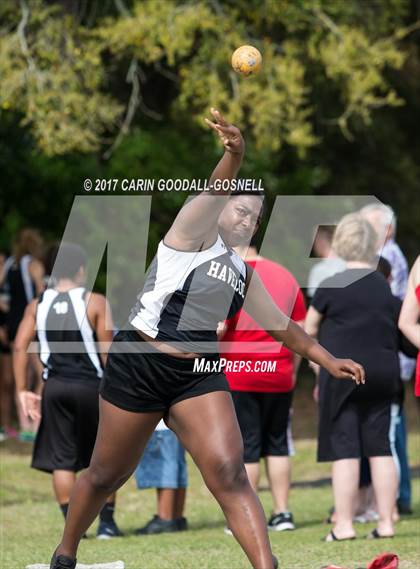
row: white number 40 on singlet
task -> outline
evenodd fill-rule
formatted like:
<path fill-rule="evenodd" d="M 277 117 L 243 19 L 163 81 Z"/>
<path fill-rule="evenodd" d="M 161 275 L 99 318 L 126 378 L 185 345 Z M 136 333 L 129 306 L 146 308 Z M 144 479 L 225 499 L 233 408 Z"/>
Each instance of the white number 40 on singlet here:
<path fill-rule="evenodd" d="M 53 306 L 54 310 L 55 310 L 57 315 L 62 314 L 66 314 L 68 311 L 68 303 L 67 301 L 63 301 L 61 302 L 56 302 Z"/>

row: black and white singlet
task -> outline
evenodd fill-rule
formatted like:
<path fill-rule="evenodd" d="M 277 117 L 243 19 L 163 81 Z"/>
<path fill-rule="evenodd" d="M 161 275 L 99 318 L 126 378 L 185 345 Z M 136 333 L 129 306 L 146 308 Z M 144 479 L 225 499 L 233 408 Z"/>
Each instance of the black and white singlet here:
<path fill-rule="evenodd" d="M 226 247 L 219 234 L 216 241 L 210 248 L 201 251 L 185 252 L 176 250 L 160 242 L 157 253 L 150 266 L 143 289 L 130 315 L 129 322 L 137 329 L 158 340 L 170 342 L 181 342 L 183 347 L 188 350 L 203 351 L 204 344 L 217 342 L 216 329 L 219 322 L 232 317 L 242 306 L 244 301 L 246 280 L 246 265 L 239 255 Z"/>
<path fill-rule="evenodd" d="M 23 317 L 26 306 L 35 296 L 35 286 L 29 271 L 29 266 L 32 260 L 31 255 L 24 255 L 17 263 L 14 257 L 9 257 L 6 261 L 4 270 L 5 272 L 5 292 L 10 296 L 10 303 L 9 310 L 6 316 L 6 321 L 8 328 L 9 341 L 13 341 L 15 339 L 18 327 Z"/>
<path fill-rule="evenodd" d="M 65 292 L 59 292 L 52 288 L 48 289 L 41 295 L 36 312 L 36 322 L 37 334 L 40 346 L 40 358 L 44 366 L 43 379 L 53 375 L 76 380 L 92 379 L 97 380 L 102 377 L 103 373 L 101 361 L 95 343 L 95 334 L 88 320 L 85 301 L 86 290 L 80 286 Z M 54 343 L 77 343 L 76 345 L 72 344 L 72 351 L 66 354 Z"/>

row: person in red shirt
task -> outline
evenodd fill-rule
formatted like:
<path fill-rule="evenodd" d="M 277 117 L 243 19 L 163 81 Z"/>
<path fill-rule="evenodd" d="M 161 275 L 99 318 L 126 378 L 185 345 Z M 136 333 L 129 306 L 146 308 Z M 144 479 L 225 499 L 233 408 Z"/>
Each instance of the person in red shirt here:
<path fill-rule="evenodd" d="M 300 358 L 285 347 L 275 343 L 272 338 L 242 309 L 231 319 L 226 322 L 220 335 L 222 343 L 221 352 L 226 361 L 224 371 L 230 386 L 237 416 L 244 442 L 244 460 L 249 479 L 253 487 L 257 489 L 260 473 L 259 464 L 262 457 L 266 458 L 266 469 L 274 504 L 273 513 L 268 522 L 269 529 L 280 531 L 295 529 L 292 513 L 288 510 L 288 499 L 290 483 L 290 457 L 293 453 L 293 446 L 290 429 L 290 416 L 293 390 Z M 237 251 L 258 274 L 273 299 L 280 309 L 298 323 L 303 323 L 306 315 L 306 309 L 303 295 L 293 275 L 281 265 L 259 256 L 255 246 L 250 246 L 248 251 L 237 248 Z M 243 352 L 237 345 L 245 341 Z"/>
<path fill-rule="evenodd" d="M 416 260 L 410 272 L 406 296 L 403 303 L 399 319 L 399 327 L 405 336 L 420 350 L 420 326 L 419 322 L 420 314 L 420 255 Z M 420 398 L 420 351 L 417 357 L 417 361 L 415 385 L 415 395 Z"/>

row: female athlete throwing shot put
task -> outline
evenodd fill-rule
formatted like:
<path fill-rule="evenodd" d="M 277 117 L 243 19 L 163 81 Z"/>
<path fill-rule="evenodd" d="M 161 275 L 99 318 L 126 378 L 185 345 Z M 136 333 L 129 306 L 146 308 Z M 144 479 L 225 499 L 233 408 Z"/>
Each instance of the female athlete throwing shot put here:
<path fill-rule="evenodd" d="M 325 368 L 335 377 L 364 383 L 364 368 L 351 360 L 335 358 L 278 309 L 258 277 L 230 248 L 249 240 L 258 227 L 262 199 L 256 194 L 233 194 L 227 189 L 206 191 L 185 203 L 160 245 L 149 270 L 145 285 L 130 316 L 131 329 L 117 334 L 110 351 L 100 391 L 100 420 L 97 438 L 90 466 L 80 477 L 72 494 L 63 537 L 52 558 L 50 569 L 74 569 L 79 541 L 110 494 L 118 489 L 131 476 L 156 425 L 163 418 L 191 455 L 201 472 L 206 484 L 221 506 L 230 528 L 255 569 L 272 569 L 279 566 L 271 551 L 263 509 L 248 480 L 243 461 L 243 444 L 226 378 L 220 371 L 196 371 L 194 362 L 217 344 L 216 330 L 218 322 L 231 317 L 244 305 L 249 314 L 277 340 L 303 356 Z M 217 180 L 233 180 L 238 173 L 244 154 L 244 141 L 238 128 L 227 123 L 218 111 L 212 109 L 213 121 L 205 121 L 221 138 L 225 152 L 210 178 L 210 186 Z M 206 353 L 205 358 L 217 362 L 218 353 Z"/>

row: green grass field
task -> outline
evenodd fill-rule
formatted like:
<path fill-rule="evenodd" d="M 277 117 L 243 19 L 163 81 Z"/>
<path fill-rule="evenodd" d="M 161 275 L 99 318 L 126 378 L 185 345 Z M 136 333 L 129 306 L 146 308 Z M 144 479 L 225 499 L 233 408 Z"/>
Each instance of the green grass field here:
<path fill-rule="evenodd" d="M 124 560 L 127 569 L 236 569 L 250 567 L 234 539 L 223 533 L 224 519 L 216 503 L 202 483 L 197 468 L 189 462 L 190 484 L 186 512 L 191 529 L 187 532 L 162 536 L 138 537 L 129 533 L 147 521 L 155 511 L 155 491 L 137 491 L 133 479 L 119 492 L 117 520 L 128 537 L 98 542 L 95 538 L 96 523 L 89 531 L 90 539 L 83 541 L 78 555 L 82 563 L 94 563 L 99 561 Z M 270 534 L 274 552 L 279 557 L 281 569 L 320 569 L 323 565 L 334 563 L 350 569 L 364 566 L 378 553 L 386 551 L 396 552 L 401 558 L 401 569 L 418 569 L 420 565 L 420 480 L 414 479 L 415 512 L 413 516 L 403 518 L 397 525 L 397 537 L 392 540 L 368 541 L 363 537 L 375 526 L 357 526 L 358 539 L 354 542 L 326 544 L 320 541 L 329 529 L 322 521 L 331 505 L 331 493 L 329 485 L 309 487 L 299 486 L 292 491 L 291 506 L 296 518 L 298 530 L 282 534 Z M 63 524 L 61 514 L 52 497 L 51 481 L 48 475 L 29 469 L 30 445 L 7 441 L 1 445 L 1 569 L 22 569 L 29 563 L 46 562 L 59 539 Z M 296 442 L 297 455 L 294 459 L 294 482 L 314 481 L 329 476 L 329 466 L 315 463 L 315 442 L 304 438 Z M 410 435 L 410 451 L 412 457 L 419 457 L 420 435 Z M 270 511 L 271 504 L 269 492 L 263 489 L 260 493 L 267 515 Z"/>

